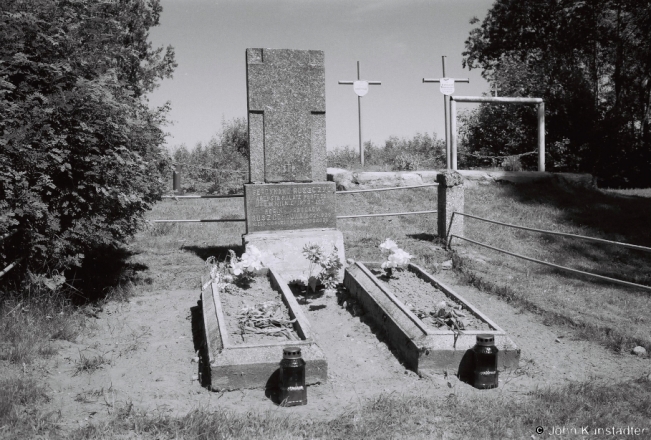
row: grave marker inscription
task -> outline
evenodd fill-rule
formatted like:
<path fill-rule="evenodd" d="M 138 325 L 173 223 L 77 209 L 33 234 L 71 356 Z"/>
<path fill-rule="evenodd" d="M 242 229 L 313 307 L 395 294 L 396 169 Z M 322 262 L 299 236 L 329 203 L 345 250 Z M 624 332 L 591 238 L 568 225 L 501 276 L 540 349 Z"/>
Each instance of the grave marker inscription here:
<path fill-rule="evenodd" d="M 336 228 L 335 197 L 335 182 L 322 183 L 298 185 L 289 184 L 265 185 L 245 185 L 245 204 L 248 232 L 291 229 L 326 228 Z"/>

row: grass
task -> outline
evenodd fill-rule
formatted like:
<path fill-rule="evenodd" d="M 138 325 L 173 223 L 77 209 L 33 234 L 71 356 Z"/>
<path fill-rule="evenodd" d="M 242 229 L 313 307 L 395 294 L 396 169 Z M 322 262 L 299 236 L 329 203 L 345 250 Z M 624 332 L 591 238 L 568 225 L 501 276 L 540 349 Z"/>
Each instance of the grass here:
<path fill-rule="evenodd" d="M 638 344 L 651 351 L 651 296 L 648 291 L 620 286 L 546 267 L 457 240 L 452 245 L 455 250 L 472 252 L 457 254 L 456 265 L 470 283 L 545 316 L 548 321 L 576 327 L 585 339 L 597 341 L 617 351 L 628 351 Z M 630 198 L 599 191 L 546 184 L 500 185 L 474 188 L 466 191 L 466 212 L 482 217 L 509 223 L 630 243 L 651 247 L 651 199 Z M 470 238 L 505 250 L 581 270 L 645 285 L 651 285 L 650 254 L 612 245 L 599 244 L 571 238 L 559 237 L 502 227 L 466 217 L 465 235 Z"/>
<path fill-rule="evenodd" d="M 100 439 L 121 438 L 130 435 L 145 439 L 181 438 L 222 439 L 386 439 L 390 438 L 437 439 L 463 438 L 470 439 L 539 438 L 534 429 L 540 425 L 547 435 L 554 426 L 564 426 L 568 429 L 586 427 L 591 431 L 599 428 L 632 426 L 647 431 L 635 438 L 651 438 L 648 421 L 651 417 L 651 382 L 645 379 L 611 384 L 596 381 L 569 385 L 561 388 L 544 388 L 519 399 L 499 393 L 489 396 L 471 397 L 453 393 L 441 400 L 425 395 L 400 396 L 384 394 L 360 407 L 327 420 L 302 419 L 291 415 L 281 416 L 271 413 L 257 413 L 237 414 L 229 411 L 209 412 L 200 408 L 182 417 L 152 416 L 132 411 L 107 423 L 85 427 L 68 435 L 69 439 Z M 569 435 L 562 438 L 582 438 Z M 622 402 L 611 406 L 612 401 Z"/>
<path fill-rule="evenodd" d="M 537 425 L 549 432 L 552 426 L 582 427 L 636 426 L 650 428 L 651 382 L 642 379 L 612 384 L 594 381 L 547 389 L 516 397 L 499 392 L 476 397 L 453 391 L 445 400 L 422 396 L 383 395 L 343 414 L 330 414 L 330 420 L 302 419 L 275 414 L 215 412 L 198 409 L 184 416 L 155 416 L 140 412 L 131 405 L 113 407 L 113 420 L 64 433 L 66 438 L 80 439 L 127 438 L 353 438 L 531 438 Z M 381 258 L 378 246 L 387 237 L 415 256 L 414 262 L 435 273 L 439 261 L 452 258 L 466 281 L 544 316 L 550 322 L 575 327 L 585 339 L 595 340 L 621 352 L 637 344 L 650 348 L 650 295 L 635 290 L 578 277 L 453 241 L 453 253 L 443 250 L 436 237 L 436 214 L 419 216 L 344 219 L 337 222 L 345 237 L 347 258 L 376 261 Z M 648 198 L 551 185 L 494 185 L 466 190 L 466 212 L 510 223 L 606 238 L 651 246 L 651 202 Z M 197 288 L 205 259 L 212 255 L 222 260 L 230 248 L 241 254 L 244 224 L 240 223 L 156 224 L 138 234 L 132 243 L 115 258 L 97 258 L 99 270 L 115 262 L 108 276 L 97 283 L 105 298 L 124 301 L 137 291 L 152 292 L 162 289 Z M 525 255 L 650 285 L 649 254 L 490 226 L 467 218 L 467 236 Z M 73 340 L 84 327 L 81 311 L 60 300 L 27 302 L 11 298 L 0 304 L 0 364 L 6 371 L 54 352 L 50 341 L 57 338 Z M 37 406 L 47 398 L 46 391 L 33 377 L 1 373 L 0 378 L 0 438 L 62 437 L 55 414 L 42 414 Z M 337 195 L 337 215 L 436 209 L 436 188 Z M 206 218 L 243 218 L 243 199 L 161 201 L 147 217 L 151 219 Z M 106 358 L 81 355 L 74 371 L 90 373 L 106 364 Z M 100 399 L 101 391 L 75 397 L 81 401 Z"/>
<path fill-rule="evenodd" d="M 0 378 L 0 438 L 10 438 L 14 439 L 25 438 L 32 438 L 37 435 L 44 434 L 53 431 L 58 415 L 55 413 L 44 413 L 39 410 L 38 405 L 49 400 L 44 386 L 35 379 L 12 375 Z"/>
<path fill-rule="evenodd" d="M 79 355 L 80 357 L 78 361 L 75 361 L 74 370 L 73 376 L 83 373 L 87 373 L 91 374 L 105 365 L 110 364 L 110 360 L 106 358 L 102 355 L 92 356 L 86 356 L 80 352 Z"/>
<path fill-rule="evenodd" d="M 603 191 L 612 193 L 617 194 L 630 196 L 647 197 L 651 197 L 651 188 L 644 188 L 642 189 L 638 188 L 632 189 L 604 189 Z"/>
<path fill-rule="evenodd" d="M 4 360 L 14 364 L 29 364 L 37 358 L 54 354 L 52 340 L 61 340 L 74 341 L 79 333 L 83 328 L 83 321 L 77 311 L 65 300 L 60 295 L 26 298 L 10 298 L 0 302 L 0 360 Z"/>

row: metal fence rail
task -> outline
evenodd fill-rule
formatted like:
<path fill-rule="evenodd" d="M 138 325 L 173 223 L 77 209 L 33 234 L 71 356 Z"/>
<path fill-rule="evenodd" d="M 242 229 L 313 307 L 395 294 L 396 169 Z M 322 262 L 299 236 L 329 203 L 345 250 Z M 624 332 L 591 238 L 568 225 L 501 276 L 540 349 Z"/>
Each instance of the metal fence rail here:
<path fill-rule="evenodd" d="M 404 212 L 391 213 L 369 214 L 356 215 L 344 216 L 338 216 L 335 218 L 340 219 L 350 218 L 369 217 L 392 216 L 401 215 L 425 214 L 435 213 L 439 212 L 436 210 L 432 210 L 428 211 Z"/>
<path fill-rule="evenodd" d="M 449 242 L 450 244 L 453 238 L 458 238 L 472 243 L 481 246 L 500 252 L 516 257 L 537 263 L 562 270 L 592 277 L 606 281 L 630 287 L 635 287 L 650 291 L 651 291 L 651 286 L 644 285 L 608 277 L 563 266 L 558 265 L 544 261 L 525 256 L 498 248 L 463 237 L 452 234 L 450 236 Z"/>
<path fill-rule="evenodd" d="M 335 194 L 346 194 L 395 190 L 419 188 L 438 186 L 438 183 L 432 183 L 428 184 L 394 187 L 392 187 L 346 191 L 336 191 Z M 388 216 L 407 215 L 428 214 L 437 213 L 437 210 L 430 210 L 426 211 L 403 212 L 391 213 L 368 214 L 341 216 L 335 217 L 339 219 L 370 217 L 377 217 Z M 151 220 L 155 223 L 169 223 L 192 222 L 237 222 L 246 221 L 246 219 L 194 219 L 186 220 L 181 219 L 177 220 Z M 232 198 L 244 198 L 242 193 L 237 195 L 199 195 L 177 196 L 163 196 L 164 199 L 190 199 L 213 198 L 221 199 Z"/>
<path fill-rule="evenodd" d="M 16 266 L 22 259 L 23 258 L 19 258 L 7 266 L 1 271 L 0 272 L 0 278 L 3 276 Z"/>
<path fill-rule="evenodd" d="M 391 187 L 382 188 L 366 189 L 361 190 L 341 191 L 336 191 L 336 194 L 347 194 L 367 192 L 373 192 L 393 190 L 409 189 L 414 188 L 430 187 L 440 185 L 437 183 L 430 183 L 432 184 L 415 185 L 411 186 Z"/>
<path fill-rule="evenodd" d="M 597 238 L 574 234 L 551 231 L 539 229 L 520 226 L 488 219 L 468 214 L 454 211 L 452 215 L 451 222 L 454 220 L 454 215 L 460 215 L 473 218 L 487 222 L 504 226 L 525 230 L 542 233 L 553 235 L 576 238 L 584 240 L 617 245 L 632 249 L 639 250 L 647 252 L 651 252 L 651 248 L 643 246 L 636 245 L 620 242 Z"/>
<path fill-rule="evenodd" d="M 429 183 L 431 184 L 415 185 L 410 186 L 390 187 L 369 189 L 345 191 L 336 191 L 336 194 L 349 194 L 367 192 L 373 192 L 408 189 L 428 187 L 438 186 L 438 183 Z M 429 214 L 439 212 L 436 210 L 429 210 L 427 211 L 399 212 L 395 213 L 366 214 L 342 216 L 336 216 L 337 219 L 372 217 L 392 216 L 403 215 Z"/>
<path fill-rule="evenodd" d="M 210 198 L 217 199 L 238 198 L 242 198 L 245 196 L 242 194 L 236 194 L 234 195 L 188 195 L 184 196 L 180 195 L 179 196 L 171 195 L 162 196 L 163 199 L 195 199 Z"/>
<path fill-rule="evenodd" d="M 151 222 L 156 223 L 171 223 L 192 222 L 206 223 L 219 222 L 243 222 L 247 219 L 173 219 L 169 220 L 151 220 Z"/>

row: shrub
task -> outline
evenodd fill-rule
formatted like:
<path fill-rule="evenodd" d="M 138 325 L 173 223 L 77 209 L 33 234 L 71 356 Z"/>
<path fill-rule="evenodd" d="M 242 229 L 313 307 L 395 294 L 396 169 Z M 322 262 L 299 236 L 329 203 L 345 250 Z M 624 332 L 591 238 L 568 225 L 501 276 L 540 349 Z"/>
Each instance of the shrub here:
<path fill-rule="evenodd" d="M 227 122 L 223 120 L 221 131 L 210 140 L 205 146 L 201 143 L 197 144 L 194 149 L 189 150 L 183 145 L 177 148 L 172 155 L 173 161 L 176 167 L 182 174 L 181 186 L 184 191 L 223 194 L 234 194 L 242 192 L 242 185 L 248 177 L 248 132 L 246 118 L 242 117 Z"/>
<path fill-rule="evenodd" d="M 133 234 L 143 222 L 143 215 L 160 196 L 163 190 L 162 172 L 168 164 L 162 148 L 164 134 L 161 129 L 169 106 L 150 110 L 144 95 L 153 90 L 161 78 L 170 77 L 175 66 L 173 49 L 153 49 L 147 41 L 149 28 L 158 24 L 161 11 L 159 0 L 114 2 L 37 0 L 32 1 L 4 0 L 0 21 L 0 193 L 0 234 L 17 227 L 21 230 L 16 248 L 26 255 L 21 273 L 15 270 L 11 274 L 23 275 L 29 271 L 39 275 L 80 265 L 86 251 L 97 245 L 117 246 Z M 0 255 L 0 263 L 12 261 L 17 255 Z"/>
<path fill-rule="evenodd" d="M 410 171 L 417 170 L 420 161 L 418 157 L 412 154 L 406 153 L 400 153 L 394 160 L 392 169 L 398 171 Z"/>
<path fill-rule="evenodd" d="M 503 161 L 501 165 L 504 170 L 507 171 L 522 171 L 523 169 L 521 161 L 519 156 L 507 156 Z"/>
<path fill-rule="evenodd" d="M 364 143 L 365 161 L 365 166 L 380 166 L 385 168 L 389 167 L 400 170 L 414 170 L 418 168 L 434 169 L 446 166 L 444 142 L 428 134 L 417 133 L 412 139 L 400 138 L 393 136 L 386 140 L 384 146 L 379 146 L 369 142 Z M 340 148 L 333 151 L 328 152 L 327 159 L 329 167 L 336 167 L 350 169 L 359 168 L 359 156 L 355 149 L 345 148 Z"/>

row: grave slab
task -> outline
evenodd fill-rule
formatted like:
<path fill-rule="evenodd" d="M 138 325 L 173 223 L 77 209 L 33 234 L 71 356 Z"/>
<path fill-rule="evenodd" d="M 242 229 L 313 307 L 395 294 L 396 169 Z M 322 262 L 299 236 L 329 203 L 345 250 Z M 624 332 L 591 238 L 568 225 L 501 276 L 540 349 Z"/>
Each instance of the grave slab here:
<path fill-rule="evenodd" d="M 306 244 L 319 244 L 326 254 L 330 254 L 335 246 L 341 263 L 346 262 L 343 238 L 343 234 L 335 229 L 305 229 L 303 230 L 293 230 L 266 232 L 256 232 L 242 236 L 245 249 L 252 245 L 259 249 L 262 253 L 261 260 L 265 266 L 273 268 L 289 282 L 309 276 L 309 262 L 301 252 Z M 338 281 L 342 282 L 344 274 L 342 269 L 339 273 Z"/>
<path fill-rule="evenodd" d="M 294 328 L 301 341 L 287 340 L 263 344 L 248 344 L 236 345 L 232 343 L 234 335 L 228 333 L 222 308 L 218 284 L 213 283 L 201 292 L 201 299 L 206 347 L 205 354 L 207 366 L 204 370 L 209 370 L 210 381 L 204 381 L 204 385 L 210 385 L 213 390 L 230 390 L 254 388 L 276 388 L 278 384 L 279 366 L 284 346 L 301 346 L 302 356 L 306 363 L 306 386 L 327 381 L 327 362 L 324 354 L 315 340 L 309 323 L 282 276 L 272 269 L 263 269 L 258 276 L 268 276 L 273 288 L 281 293 L 283 301 L 289 312 L 291 319 L 295 319 Z"/>
<path fill-rule="evenodd" d="M 390 346 L 396 350 L 407 367 L 422 375 L 452 370 L 462 372 L 460 367 L 468 350 L 475 346 L 477 334 L 492 334 L 495 339 L 495 345 L 499 349 L 498 362 L 498 369 L 517 368 L 520 356 L 520 350 L 500 327 L 449 287 L 415 264 L 409 264 L 408 269 L 413 272 L 423 281 L 429 283 L 441 291 L 452 300 L 463 305 L 466 310 L 489 326 L 492 330 L 463 330 L 459 332 L 431 328 L 424 323 L 395 296 L 368 268 L 379 269 L 381 263 L 368 263 L 356 262 L 345 270 L 344 284 L 356 300 L 360 302 L 369 320 L 378 328 L 383 330 Z"/>

